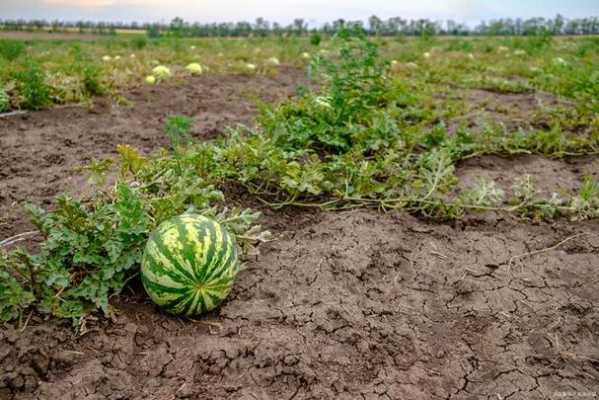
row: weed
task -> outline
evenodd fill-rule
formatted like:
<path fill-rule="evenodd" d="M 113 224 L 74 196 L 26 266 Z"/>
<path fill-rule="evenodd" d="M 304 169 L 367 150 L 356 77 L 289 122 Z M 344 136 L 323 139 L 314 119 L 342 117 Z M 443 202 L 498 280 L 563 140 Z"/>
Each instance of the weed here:
<path fill-rule="evenodd" d="M 21 87 L 21 92 L 24 98 L 22 106 L 28 109 L 37 110 L 47 107 L 51 104 L 50 93 L 50 89 L 45 80 L 45 76 L 40 66 L 35 63 L 31 62 L 26 65 L 25 70 L 16 74 L 16 78 L 19 82 Z"/>
<path fill-rule="evenodd" d="M 160 28 L 158 25 L 154 24 L 152 24 L 146 30 L 148 38 L 152 39 L 156 39 L 161 37 L 161 33 Z"/>
<path fill-rule="evenodd" d="M 10 103 L 10 99 L 8 95 L 3 87 L 0 87 L 0 113 L 9 111 L 11 107 Z"/>
<path fill-rule="evenodd" d="M 144 37 L 143 36 L 140 36 L 133 38 L 130 43 L 132 49 L 141 50 L 145 48 L 148 44 L 148 40 Z"/>
<path fill-rule="evenodd" d="M 192 143 L 192 139 L 190 132 L 192 126 L 193 120 L 186 116 L 176 115 L 167 117 L 164 130 L 169 138 L 171 143 L 172 148 L 176 151 L 180 146 L 184 145 L 188 145 Z"/>
<path fill-rule="evenodd" d="M 481 179 L 475 185 L 462 193 L 460 199 L 466 207 L 477 208 L 481 208 L 481 209 L 493 207 L 498 207 L 502 205 L 505 198 L 505 194 L 503 190 L 496 186 L 495 182 Z"/>
<path fill-rule="evenodd" d="M 83 81 L 84 89 L 87 95 L 92 96 L 98 96 L 104 94 L 104 88 L 100 80 L 101 69 L 96 65 L 91 63 L 86 65 L 82 68 Z"/>
<path fill-rule="evenodd" d="M 576 55 L 579 57 L 584 57 L 588 55 L 595 55 L 599 54 L 599 37 L 586 37 L 581 39 L 577 46 Z"/>
<path fill-rule="evenodd" d="M 576 219 L 581 220 L 595 218 L 599 218 L 599 182 L 594 180 L 592 177 L 586 177 L 577 195 L 573 199 L 571 203 L 571 213 L 575 215 Z"/>
<path fill-rule="evenodd" d="M 18 58 L 23 54 L 25 50 L 25 46 L 22 42 L 9 40 L 0 40 L 0 57 L 4 58 L 5 60 L 10 62 L 14 61 Z"/>
<path fill-rule="evenodd" d="M 456 39 L 448 42 L 448 43 L 445 50 L 449 51 L 472 52 L 474 50 L 474 46 L 470 40 L 464 40 Z"/>
<path fill-rule="evenodd" d="M 23 257 L 23 253 L 19 252 L 14 252 L 9 255 L 4 253 L 0 252 L 0 320 L 5 321 L 16 319 L 21 319 L 23 311 L 36 301 L 33 292 L 33 288 L 30 280 L 28 285 L 19 281 L 15 275 L 21 274 L 22 277 L 31 276 L 29 271 L 23 269 L 23 263 L 18 259 Z"/>
<path fill-rule="evenodd" d="M 321 35 L 317 33 L 313 33 L 310 37 L 310 44 L 314 46 L 319 46 L 322 40 L 322 39 Z"/>
<path fill-rule="evenodd" d="M 341 33 L 347 36 L 341 36 L 340 59 L 334 62 L 319 56 L 313 66 L 313 70 L 323 75 L 327 93 L 323 96 L 309 92 L 298 102 L 291 101 L 274 110 L 263 113 L 261 121 L 267 134 L 272 136 L 276 146 L 292 151 L 301 151 L 311 149 L 328 153 L 343 153 L 354 147 L 362 147 L 364 151 L 380 146 L 390 141 L 392 136 L 398 131 L 392 119 L 386 117 L 385 108 L 395 94 L 390 89 L 390 82 L 384 78 L 389 66 L 379 60 L 377 47 L 363 37 L 350 37 L 348 33 Z M 391 96 L 388 100 L 385 95 Z"/>
<path fill-rule="evenodd" d="M 553 38 L 552 34 L 548 31 L 542 31 L 535 35 L 528 37 L 522 37 L 514 38 L 512 42 L 512 46 L 517 49 L 525 50 L 528 54 L 537 54 L 543 51 L 547 51 L 551 47 L 553 43 Z"/>

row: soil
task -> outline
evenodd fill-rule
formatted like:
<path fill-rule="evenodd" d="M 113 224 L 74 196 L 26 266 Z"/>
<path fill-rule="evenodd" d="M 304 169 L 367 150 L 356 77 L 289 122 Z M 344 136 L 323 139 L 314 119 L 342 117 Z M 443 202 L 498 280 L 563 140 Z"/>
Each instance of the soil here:
<path fill-rule="evenodd" d="M 55 196 L 66 191 L 75 192 L 86 190 L 85 179 L 77 169 L 95 159 L 115 157 L 117 144 L 128 144 L 146 153 L 170 145 L 164 130 L 165 119 L 170 115 L 178 114 L 192 117 L 194 122 L 192 133 L 197 139 L 205 140 L 216 137 L 227 128 L 240 124 L 251 125 L 256 113 L 256 98 L 268 102 L 279 101 L 294 94 L 298 85 L 307 83 L 304 71 L 289 67 L 282 67 L 277 75 L 253 77 L 232 75 L 224 76 L 206 75 L 192 78 L 184 84 L 145 86 L 132 90 L 126 97 L 130 105 L 118 106 L 108 99 L 97 99 L 91 107 L 70 106 L 16 116 L 0 118 L 0 239 L 28 230 L 29 226 L 21 206 L 25 201 L 48 207 Z"/>
<path fill-rule="evenodd" d="M 260 246 L 260 254 L 250 257 L 229 298 L 219 309 L 194 321 L 167 316 L 150 303 L 139 286 L 112 300 L 116 313 L 113 319 L 87 318 L 82 335 L 76 335 L 67 323 L 32 316 L 24 328 L 5 326 L 0 332 L 0 399 L 327 399 L 532 399 L 596 397 L 599 393 L 599 221 L 573 223 L 566 221 L 534 224 L 501 214 L 476 214 L 452 224 L 431 223 L 409 215 L 363 210 L 329 213 L 288 209 L 283 212 L 268 212 L 265 222 L 278 240 Z M 300 71 L 289 69 L 273 78 L 199 77 L 180 87 L 142 88 L 131 93 L 133 108 L 122 108 L 102 103 L 90 110 L 79 107 L 62 108 L 1 120 L 0 210 L 5 221 L 0 230 L 2 238 L 28 229 L 23 215 L 15 205 L 26 199 L 45 205 L 56 192 L 84 187 L 72 178 L 74 167 L 93 158 L 113 156 L 115 144 L 126 142 L 148 151 L 167 144 L 161 130 L 165 114 L 178 112 L 195 117 L 197 137 L 212 137 L 234 122 L 251 122 L 255 110 L 245 92 L 257 93 L 270 102 L 289 95 L 303 79 Z M 523 173 L 533 173 L 544 192 L 576 188 L 585 172 L 598 173 L 598 158 L 558 161 L 529 156 L 510 159 L 484 157 L 467 161 L 458 167 L 458 176 L 466 183 L 481 175 L 499 178 L 506 186 Z"/>
<path fill-rule="evenodd" d="M 599 159 L 595 157 L 584 157 L 562 160 L 550 159 L 534 155 L 526 155 L 513 158 L 504 158 L 496 156 L 488 156 L 467 160 L 460 165 L 457 172 L 459 180 L 458 188 L 466 188 L 471 187 L 481 179 L 493 181 L 509 195 L 516 180 L 526 175 L 530 175 L 539 194 L 545 198 L 551 197 L 552 193 L 565 196 L 579 190 L 587 176 L 599 181 Z"/>
<path fill-rule="evenodd" d="M 62 32 L 58 33 L 46 32 L 36 32 L 14 31 L 4 31 L 0 33 L 0 39 L 21 40 L 49 40 L 72 41 L 94 41 L 106 38 L 110 36 L 91 34 L 83 34 L 76 32 Z"/>
<path fill-rule="evenodd" d="M 455 90 L 452 96 L 463 102 L 467 110 L 465 114 L 448 122 L 447 127 L 449 133 L 453 134 L 461 127 L 466 126 L 470 131 L 477 132 L 484 131 L 490 126 L 500 126 L 509 132 L 521 130 L 551 129 L 551 122 L 547 114 L 549 109 L 556 113 L 561 113 L 573 110 L 573 104 L 562 98 L 558 98 L 550 93 L 540 92 L 515 94 L 509 93 L 500 93 L 488 90 L 478 89 L 471 89 L 467 90 Z M 583 133 L 586 127 L 578 127 L 579 133 Z"/>

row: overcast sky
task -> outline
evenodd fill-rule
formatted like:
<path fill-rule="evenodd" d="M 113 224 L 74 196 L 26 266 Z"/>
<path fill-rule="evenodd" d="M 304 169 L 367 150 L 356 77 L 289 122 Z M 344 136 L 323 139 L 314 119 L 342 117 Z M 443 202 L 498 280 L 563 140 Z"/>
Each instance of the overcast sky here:
<path fill-rule="evenodd" d="M 395 16 L 407 18 L 453 19 L 460 22 L 474 23 L 484 19 L 504 17 L 530 17 L 535 16 L 552 17 L 558 13 L 570 18 L 593 16 L 599 16 L 599 0 L 215 0 L 0 0 L 0 18 L 34 18 L 72 20 L 84 19 L 114 21 L 130 21 L 134 20 L 142 22 L 161 21 L 167 22 L 178 15 L 187 21 L 214 22 L 247 20 L 252 21 L 259 16 L 271 21 L 287 23 L 296 17 L 302 17 L 313 25 L 339 18 L 352 19 L 365 19 L 374 14 L 384 18 Z"/>

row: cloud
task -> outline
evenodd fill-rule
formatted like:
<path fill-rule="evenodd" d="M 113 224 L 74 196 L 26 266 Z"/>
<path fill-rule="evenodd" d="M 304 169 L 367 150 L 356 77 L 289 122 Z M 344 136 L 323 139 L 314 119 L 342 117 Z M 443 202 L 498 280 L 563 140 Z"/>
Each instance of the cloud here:
<path fill-rule="evenodd" d="M 154 1 L 142 0 L 123 0 L 119 1 L 115 0 L 42 0 L 42 4 L 49 6 L 78 7 L 76 8 L 98 8 L 102 7 L 125 6 L 151 6 Z"/>
<path fill-rule="evenodd" d="M 116 4 L 116 0 L 43 0 L 43 4 L 51 6 L 64 6 L 75 7 L 88 8 L 105 7 L 112 6 Z"/>
<path fill-rule="evenodd" d="M 72 20 L 85 19 L 116 21 L 129 21 L 134 20 L 142 22 L 160 21 L 167 22 L 178 15 L 188 21 L 211 22 L 247 20 L 251 21 L 260 16 L 272 21 L 288 23 L 295 17 L 301 17 L 316 25 L 339 18 L 350 19 L 365 19 L 374 14 L 382 18 L 398 16 L 405 18 L 429 18 L 435 20 L 451 19 L 471 24 L 483 19 L 506 17 L 554 16 L 558 12 L 567 17 L 576 18 L 599 14 L 599 0 L 499 0 L 306 0 L 108 0 L 0 0 L 0 18 L 36 18 Z"/>

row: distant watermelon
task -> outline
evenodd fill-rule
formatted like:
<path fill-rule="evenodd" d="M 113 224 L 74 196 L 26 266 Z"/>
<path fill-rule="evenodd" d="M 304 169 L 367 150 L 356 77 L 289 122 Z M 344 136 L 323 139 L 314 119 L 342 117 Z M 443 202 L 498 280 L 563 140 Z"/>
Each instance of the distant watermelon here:
<path fill-rule="evenodd" d="M 146 291 L 154 302 L 167 311 L 174 314 L 197 315 L 215 308 L 225 299 L 231 290 L 238 268 L 237 252 L 234 238 L 218 223 L 201 215 L 183 214 L 161 224 L 151 235 L 146 246 L 142 261 L 141 276 Z"/>

